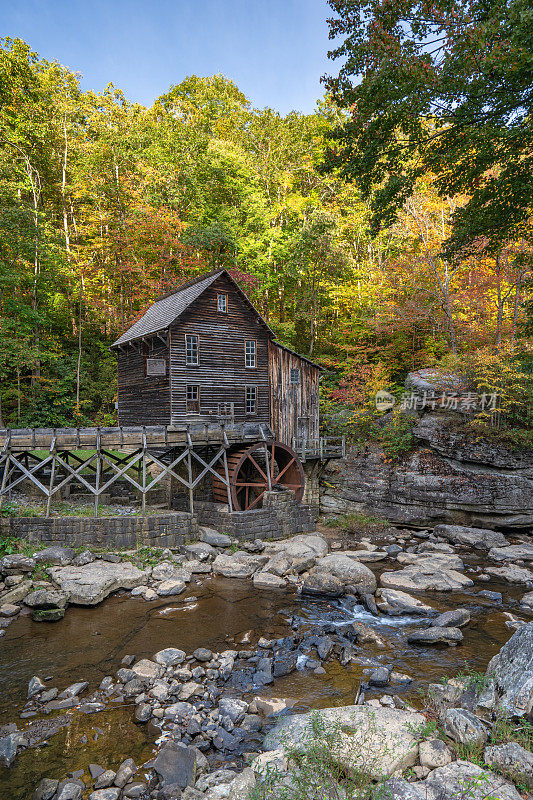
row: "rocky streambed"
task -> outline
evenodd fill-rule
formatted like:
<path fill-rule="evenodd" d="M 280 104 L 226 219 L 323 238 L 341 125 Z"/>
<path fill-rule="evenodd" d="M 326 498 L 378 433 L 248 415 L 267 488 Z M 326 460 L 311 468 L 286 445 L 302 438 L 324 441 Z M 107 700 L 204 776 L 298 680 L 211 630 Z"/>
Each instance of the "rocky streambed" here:
<path fill-rule="evenodd" d="M 480 706 L 466 676 L 456 682 L 429 708 L 418 692 L 448 675 L 475 671 L 479 675 L 516 629 L 518 636 L 530 629 L 533 547 L 516 538 L 511 543 L 496 532 L 441 525 L 433 532 L 390 529 L 376 537 L 355 536 L 348 544 L 315 534 L 275 543 L 253 542 L 240 551 L 227 537 L 205 528 L 202 542 L 184 548 L 182 553 L 160 552 L 150 565 L 131 554 L 75 554 L 66 550 L 36 557 L 46 564 L 49 580 L 35 579 L 35 563 L 26 556 L 6 556 L 0 563 L 5 585 L 0 610 L 10 605 L 0 646 L 2 727 L 0 745 L 5 797 L 66 800 L 89 796 L 93 800 L 140 797 L 197 799 L 246 798 L 253 786 L 263 787 L 265 766 L 271 763 L 286 781 L 287 756 L 312 709 L 321 709 L 332 725 L 339 721 L 370 736 L 384 777 L 402 780 L 410 768 L 408 790 L 428 792 L 440 779 L 439 768 L 451 787 L 466 769 L 457 760 L 464 731 L 476 723 L 460 717 L 443 729 L 446 763 L 420 755 L 435 736 L 416 734 L 436 712 L 444 718 L 450 707 L 472 714 L 491 714 L 506 690 L 491 679 L 481 682 L 490 695 Z M 390 763 L 378 752 L 392 726 L 403 745 Z M 524 637 L 521 675 L 532 669 L 533 648 Z M 524 707 L 512 713 L 529 712 L 528 680 L 514 694 Z M 63 610 L 60 621 L 43 624 L 39 611 Z M 512 786 L 504 782 L 498 796 L 514 798 Z M 16 600 L 5 595 L 23 585 L 27 591 Z M 279 730 L 276 720 L 280 713 L 288 719 Z"/>

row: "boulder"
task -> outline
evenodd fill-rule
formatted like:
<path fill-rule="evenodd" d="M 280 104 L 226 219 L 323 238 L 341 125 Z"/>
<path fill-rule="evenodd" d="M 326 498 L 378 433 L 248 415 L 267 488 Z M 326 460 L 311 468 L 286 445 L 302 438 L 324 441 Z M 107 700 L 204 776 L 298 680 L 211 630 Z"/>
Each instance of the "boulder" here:
<path fill-rule="evenodd" d="M 51 565 L 64 566 L 70 564 L 74 559 L 76 555 L 75 551 L 71 548 L 57 545 L 53 545 L 36 552 L 33 557 L 36 563 L 42 563 Z"/>
<path fill-rule="evenodd" d="M 460 608 L 441 613 L 438 617 L 431 621 L 430 625 L 433 627 L 444 627 L 459 628 L 463 627 L 469 623 L 471 619 L 471 616 L 468 610 Z"/>
<path fill-rule="evenodd" d="M 285 540 L 269 543 L 267 552 L 271 554 L 274 553 L 283 552 L 287 557 L 291 558 L 310 557 L 321 558 L 328 553 L 328 544 L 326 538 L 318 534 L 301 534 Z"/>
<path fill-rule="evenodd" d="M 213 569 L 214 573 L 225 577 L 236 578 L 246 578 L 250 576 L 264 565 L 268 560 L 267 556 L 257 555 L 250 555 L 242 552 L 238 552 L 232 555 L 219 554 L 215 559 L 213 563 Z"/>
<path fill-rule="evenodd" d="M 490 548 L 499 547 L 505 547 L 508 543 L 504 535 L 499 532 L 488 529 L 480 528 L 467 527 L 456 525 L 437 525 L 434 529 L 434 534 L 456 544 L 463 544 L 480 549 L 490 550 Z"/>
<path fill-rule="evenodd" d="M 486 573 L 502 580 L 512 583 L 521 583 L 526 584 L 528 588 L 533 587 L 533 572 L 525 567 L 520 567 L 513 564 L 508 564 L 501 567 L 495 567 L 489 566 L 484 569 Z"/>
<path fill-rule="evenodd" d="M 473 581 L 456 570 L 437 570 L 417 565 L 411 565 L 402 570 L 382 573 L 380 580 L 382 587 L 410 591 L 458 591 L 473 585 Z"/>
<path fill-rule="evenodd" d="M 114 563 L 98 560 L 82 567 L 69 566 L 63 567 L 52 567 L 49 571 L 53 581 L 60 586 L 63 592 L 69 595 L 71 603 L 90 606 L 98 604 L 113 592 L 122 589 L 131 589 L 146 582 L 149 574 L 139 569 L 129 562 Z"/>
<path fill-rule="evenodd" d="M 220 700 L 218 706 L 221 717 L 229 717 L 234 724 L 238 724 L 243 719 L 248 707 L 248 703 L 238 699 L 225 697 Z"/>
<path fill-rule="evenodd" d="M 254 788 L 256 783 L 255 771 L 248 767 L 247 766 L 240 775 L 233 779 L 229 785 L 229 792 L 227 796 L 230 800 L 249 800 L 250 794 Z"/>
<path fill-rule="evenodd" d="M 433 770 L 425 780 L 418 783 L 416 787 L 421 789 L 424 800 L 459 800 L 463 798 L 470 800 L 488 800 L 492 798 L 499 800 L 520 800 L 520 796 L 514 787 L 503 778 L 490 771 L 466 761 L 459 760 Z"/>
<path fill-rule="evenodd" d="M 18 614 L 21 610 L 20 606 L 9 603 L 3 603 L 0 607 L 0 617 L 7 618 L 12 617 Z"/>
<path fill-rule="evenodd" d="M 488 558 L 495 561 L 511 562 L 518 561 L 533 562 L 533 545 L 523 544 L 498 547 L 494 547 L 488 551 Z"/>
<path fill-rule="evenodd" d="M 28 594 L 24 599 L 24 604 L 31 608 L 40 609 L 54 609 L 56 608 L 63 609 L 68 605 L 69 597 L 67 593 L 60 590 L 55 590 L 39 589 Z"/>
<path fill-rule="evenodd" d="M 190 560 L 197 560 L 202 561 L 211 560 L 215 558 L 217 554 L 217 550 L 211 545 L 205 542 L 200 542 L 187 545 L 184 548 L 185 553 Z"/>
<path fill-rule="evenodd" d="M 408 644 L 429 645 L 443 644 L 453 646 L 457 645 L 463 640 L 463 636 L 460 630 L 454 627 L 429 627 L 431 628 L 414 630 L 408 635 Z"/>
<path fill-rule="evenodd" d="M 103 789 L 95 790 L 89 795 L 88 800 L 118 800 L 121 792 L 120 788 L 116 787 L 111 787 Z"/>
<path fill-rule="evenodd" d="M 134 760 L 132 758 L 128 758 L 121 763 L 115 775 L 114 783 L 116 787 L 123 788 L 131 779 L 137 770 Z"/>
<path fill-rule="evenodd" d="M 349 585 L 356 588 L 358 592 L 365 594 L 375 592 L 377 585 L 376 579 L 373 572 L 363 564 L 343 555 L 341 552 L 337 554 L 327 555 L 318 562 L 317 566 L 313 569 L 311 574 L 327 574 L 332 575 L 342 581 L 345 587 Z"/>
<path fill-rule="evenodd" d="M 522 596 L 520 603 L 521 610 L 527 611 L 529 612 L 533 612 L 533 592 L 529 592 Z"/>
<path fill-rule="evenodd" d="M 387 800 L 426 800 L 426 796 L 418 787 L 416 783 L 410 783 L 402 778 L 391 778 L 382 784 L 382 788 L 380 795 Z"/>
<path fill-rule="evenodd" d="M 194 786 L 196 779 L 196 752 L 194 747 L 188 747 L 180 743 L 171 741 L 164 744 L 153 763 L 153 768 L 158 775 L 163 787 L 168 786 L 176 785 L 183 789 L 188 786 Z"/>
<path fill-rule="evenodd" d="M 32 800 L 52 800 L 59 784 L 59 780 L 54 779 L 45 778 L 41 780 L 32 796 Z"/>
<path fill-rule="evenodd" d="M 36 565 L 36 561 L 32 558 L 21 554 L 9 554 L 0 559 L 0 573 L 4 575 L 9 575 L 32 572 Z"/>
<path fill-rule="evenodd" d="M 484 762 L 512 780 L 526 786 L 529 790 L 533 789 L 533 754 L 515 742 L 509 742 L 504 744 L 495 746 L 487 747 L 484 752 Z"/>
<path fill-rule="evenodd" d="M 159 596 L 173 596 L 181 594 L 186 589 L 186 583 L 180 579 L 170 579 L 162 581 L 156 585 L 155 590 Z"/>
<path fill-rule="evenodd" d="M 443 720 L 443 727 L 446 734 L 452 739 L 460 744 L 478 746 L 483 746 L 486 742 L 488 738 L 488 731 L 479 718 L 466 709 L 460 708 L 451 708 L 446 711 Z"/>
<path fill-rule="evenodd" d="M 168 667 L 169 666 L 175 666 L 181 664 L 186 659 L 186 655 L 185 651 L 175 648 L 169 647 L 157 652 L 154 656 L 155 663 Z"/>
<path fill-rule="evenodd" d="M 335 598 L 342 596 L 345 592 L 344 583 L 334 575 L 327 573 L 314 572 L 306 577 L 303 582 L 301 589 L 302 594 L 313 596 L 321 596 Z"/>
<path fill-rule="evenodd" d="M 432 553 L 433 554 L 423 553 L 403 553 L 398 555 L 397 562 L 403 566 L 408 566 L 412 565 L 427 573 L 453 570 L 464 571 L 464 564 L 461 558 L 454 554 Z"/>
<path fill-rule="evenodd" d="M 446 765 L 452 761 L 452 753 L 445 743 L 440 739 L 432 739 L 422 741 L 419 746 L 419 752 L 420 764 L 432 770 Z"/>
<path fill-rule="evenodd" d="M 180 581 L 189 582 L 191 577 L 190 571 L 167 560 L 161 562 L 154 567 L 151 574 L 152 580 L 156 582 L 161 581 Z"/>
<path fill-rule="evenodd" d="M 0 739 L 0 766 L 5 767 L 10 767 L 13 763 L 16 757 L 18 747 L 25 741 L 22 733 L 18 731 L 15 731 Z"/>
<path fill-rule="evenodd" d="M 163 667 L 147 659 L 142 659 L 132 666 L 132 670 L 139 679 L 143 680 L 154 680 L 160 677 L 163 672 Z"/>
<path fill-rule="evenodd" d="M 64 606 L 59 608 L 51 608 L 45 609 L 41 608 L 32 610 L 32 619 L 36 622 L 56 622 L 64 618 L 66 610 Z"/>
<path fill-rule="evenodd" d="M 380 589 L 380 596 L 376 598 L 376 603 L 381 612 L 391 615 L 411 615 L 430 616 L 438 613 L 434 608 L 424 603 L 420 600 L 400 590 L 385 588 Z"/>
<path fill-rule="evenodd" d="M 46 689 L 45 683 L 37 676 L 33 676 L 30 680 L 28 685 L 27 696 L 28 699 L 31 699 L 39 694 Z"/>
<path fill-rule="evenodd" d="M 530 712 L 533 706 L 533 622 L 522 625 L 491 660 L 488 665 L 486 674 L 494 680 L 498 697 L 498 702 L 511 714 L 522 715 Z"/>
<path fill-rule="evenodd" d="M 262 589 L 282 589 L 286 586 L 286 582 L 284 578 L 266 571 L 261 571 L 254 573 L 253 582 L 254 587 Z"/>
<path fill-rule="evenodd" d="M 323 724 L 339 732 L 331 752 L 332 761 L 352 775 L 363 767 L 375 779 L 386 777 L 397 771 L 414 765 L 418 756 L 418 745 L 414 730 L 425 722 L 424 717 L 416 712 L 387 708 L 371 708 L 367 706 L 349 706 L 345 707 L 323 709 L 319 712 L 283 717 L 266 736 L 264 746 L 266 750 L 304 747 L 309 736 L 313 719 L 318 715 Z"/>
<path fill-rule="evenodd" d="M 4 605 L 15 604 L 21 602 L 29 593 L 31 591 L 32 585 L 31 581 L 25 580 L 20 583 L 10 590 L 2 595 L 1 602 Z"/>
<path fill-rule="evenodd" d="M 231 546 L 232 542 L 231 538 L 227 535 L 210 528 L 201 526 L 200 529 L 200 540 L 214 547 L 225 548 Z"/>

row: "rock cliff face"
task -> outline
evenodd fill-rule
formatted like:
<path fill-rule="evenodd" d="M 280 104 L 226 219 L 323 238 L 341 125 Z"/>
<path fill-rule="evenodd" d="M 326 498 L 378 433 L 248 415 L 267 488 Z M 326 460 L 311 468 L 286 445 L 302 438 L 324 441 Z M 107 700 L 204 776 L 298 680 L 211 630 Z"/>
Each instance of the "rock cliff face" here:
<path fill-rule="evenodd" d="M 362 452 L 352 451 L 344 461 L 331 461 L 323 477 L 321 499 L 321 513 L 341 513 L 360 512 L 381 515 L 393 523 L 425 527 L 445 523 L 480 527 L 525 528 L 533 525 L 533 451 L 512 449 L 489 439 L 471 439 L 457 423 L 457 415 L 430 413 L 422 416 L 413 431 L 417 447 L 398 461 L 391 461 L 380 449 L 369 447 Z"/>

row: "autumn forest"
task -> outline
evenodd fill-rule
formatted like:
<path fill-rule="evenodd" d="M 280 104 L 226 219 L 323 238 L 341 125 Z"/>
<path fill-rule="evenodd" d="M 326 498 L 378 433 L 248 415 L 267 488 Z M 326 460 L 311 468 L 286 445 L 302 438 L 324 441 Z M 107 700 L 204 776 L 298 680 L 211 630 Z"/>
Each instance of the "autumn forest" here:
<path fill-rule="evenodd" d="M 530 191 L 516 164 L 531 176 L 531 124 L 527 97 L 508 105 L 506 119 L 470 111 L 481 92 L 496 93 L 484 83 L 499 49 L 499 86 L 509 86 L 515 78 L 531 92 L 531 58 L 508 57 L 503 41 L 491 42 L 488 26 L 473 14 L 472 35 L 485 35 L 486 52 L 475 72 L 464 53 L 465 25 L 438 14 L 409 37 L 398 33 L 403 4 L 364 4 L 374 22 L 358 23 L 354 9 L 364 5 L 333 0 L 331 27 L 340 48 L 313 115 L 254 108 L 236 84 L 222 75 L 190 76 L 172 86 L 148 108 L 131 102 L 113 84 L 100 94 L 80 89 L 80 76 L 58 63 L 45 61 L 22 40 L 4 39 L 0 51 L 0 426 L 115 424 L 116 366 L 108 344 L 158 296 L 193 276 L 217 267 L 227 267 L 275 331 L 280 341 L 324 365 L 323 408 L 334 426 L 363 419 L 377 388 L 400 393 L 407 371 L 433 366 L 468 371 L 479 385 L 499 390 L 512 427 L 528 427 L 522 405 L 531 399 L 531 239 L 529 235 Z M 426 44 L 436 24 L 446 45 L 439 53 L 412 45 L 417 37 Z M 444 87 L 453 57 L 456 61 L 454 90 Z M 503 196 L 514 212 L 508 215 L 496 204 Z M 438 116 L 447 95 L 447 116 Z M 464 114 L 453 133 L 458 108 Z M 514 140 L 501 138 L 514 128 Z"/>

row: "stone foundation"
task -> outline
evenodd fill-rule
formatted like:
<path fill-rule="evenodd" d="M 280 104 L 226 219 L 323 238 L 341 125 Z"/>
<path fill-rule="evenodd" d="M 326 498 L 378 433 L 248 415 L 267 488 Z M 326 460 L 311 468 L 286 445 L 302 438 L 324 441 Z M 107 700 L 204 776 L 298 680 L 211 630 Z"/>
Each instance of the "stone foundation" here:
<path fill-rule="evenodd" d="M 251 511 L 230 513 L 225 506 L 205 501 L 195 501 L 195 516 L 181 510 L 144 517 L 136 516 L 112 517 L 54 517 L 47 519 L 40 517 L 11 517 L 0 519 L 0 532 L 2 536 L 16 537 L 49 545 L 56 544 L 75 547 L 84 546 L 97 546 L 112 549 L 132 549 L 143 546 L 175 548 L 199 539 L 198 525 L 209 526 L 240 540 L 283 538 L 296 533 L 315 531 L 314 515 L 309 506 L 296 503 L 292 491 L 274 492 L 265 492 L 263 508 Z"/>
<path fill-rule="evenodd" d="M 75 547 L 84 546 L 97 546 L 112 549 L 131 549 L 143 546 L 160 547 L 176 547 L 198 539 L 198 523 L 190 514 L 179 512 L 172 512 L 165 514 L 142 517 L 127 516 L 121 517 L 102 517 L 96 518 L 84 517 L 53 517 L 48 519 L 37 517 L 13 517 L 0 519 L 0 530 L 3 536 L 19 537 L 32 542 L 40 542 L 44 544 L 58 544 Z"/>
<path fill-rule="evenodd" d="M 297 533 L 310 532 L 316 529 L 314 515 L 310 507 L 304 504 L 300 504 L 295 501 L 293 491 L 265 492 L 262 508 L 243 512 L 229 512 L 227 506 L 203 501 L 195 502 L 195 510 L 197 518 L 200 524 L 211 527 L 240 540 L 269 539 L 278 539 L 287 537 Z"/>

